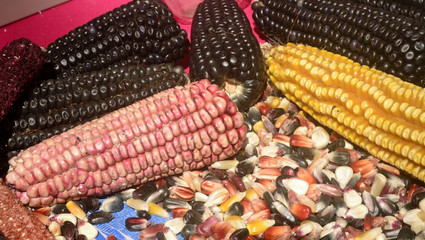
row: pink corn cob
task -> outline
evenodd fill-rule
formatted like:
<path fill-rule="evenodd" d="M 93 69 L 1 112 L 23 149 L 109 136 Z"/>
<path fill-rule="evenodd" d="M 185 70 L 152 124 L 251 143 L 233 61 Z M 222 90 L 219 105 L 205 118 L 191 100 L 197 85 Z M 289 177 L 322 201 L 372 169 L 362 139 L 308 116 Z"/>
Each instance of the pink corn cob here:
<path fill-rule="evenodd" d="M 190 170 L 201 168 L 234 155 L 240 148 L 247 131 L 241 113 L 237 111 L 237 107 L 217 85 L 211 85 L 208 79 L 185 86 L 167 90 L 70 130 L 46 140 L 26 150 L 9 160 L 10 168 L 5 180 L 15 188 L 18 198 L 25 204 L 36 206 L 50 205 L 92 196 L 101 196 L 152 180 Z"/>

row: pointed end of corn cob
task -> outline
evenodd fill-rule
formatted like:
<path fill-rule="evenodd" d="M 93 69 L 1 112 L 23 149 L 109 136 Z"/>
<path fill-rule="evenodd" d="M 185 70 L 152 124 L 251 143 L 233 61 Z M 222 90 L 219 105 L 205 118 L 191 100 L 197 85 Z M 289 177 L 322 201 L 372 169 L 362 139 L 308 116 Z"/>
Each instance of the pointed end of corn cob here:
<path fill-rule="evenodd" d="M 258 41 L 252 32 L 251 26 L 244 12 L 235 1 L 215 0 L 204 1 L 198 5 L 192 23 L 190 62 L 190 74 L 192 81 L 196 81 L 200 79 L 210 79 L 213 84 L 219 85 L 221 89 L 225 90 L 237 106 L 239 110 L 244 111 L 257 102 L 266 86 L 267 76 L 264 61 Z M 233 14 L 225 14 L 230 11 Z"/>

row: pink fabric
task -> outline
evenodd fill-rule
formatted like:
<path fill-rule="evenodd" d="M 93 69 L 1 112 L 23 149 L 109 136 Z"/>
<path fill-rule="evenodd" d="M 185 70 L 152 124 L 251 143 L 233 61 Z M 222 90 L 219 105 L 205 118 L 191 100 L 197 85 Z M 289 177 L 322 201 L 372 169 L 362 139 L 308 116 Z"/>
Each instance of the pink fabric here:
<path fill-rule="evenodd" d="M 21 37 L 25 37 L 31 40 L 41 46 L 46 46 L 58 38 L 64 35 L 76 27 L 81 25 L 102 14 L 114 9 L 125 3 L 129 2 L 129 0 L 72 0 L 70 1 L 28 17 L 0 28 L 0 49 L 8 42 Z M 249 6 L 244 9 L 252 24 L 252 10 Z M 187 30 L 190 40 L 190 25 L 180 25 L 183 29 Z M 259 38 L 260 43 L 265 41 Z M 255 33 L 257 37 L 259 36 Z"/>

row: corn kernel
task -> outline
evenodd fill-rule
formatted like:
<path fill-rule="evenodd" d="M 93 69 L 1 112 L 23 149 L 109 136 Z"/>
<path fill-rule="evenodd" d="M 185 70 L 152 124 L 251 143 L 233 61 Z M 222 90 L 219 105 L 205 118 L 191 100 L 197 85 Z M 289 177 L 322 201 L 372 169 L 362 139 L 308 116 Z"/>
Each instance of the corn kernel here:
<path fill-rule="evenodd" d="M 273 220 L 261 220 L 259 221 L 253 221 L 247 224 L 247 228 L 251 236 L 252 235 L 257 235 L 262 233 L 266 231 L 267 229 L 275 224 L 275 221 Z"/>
<path fill-rule="evenodd" d="M 244 218 L 243 220 L 240 216 L 234 215 L 232 216 L 230 216 L 225 219 L 225 222 L 229 223 L 234 229 L 237 229 L 246 228 L 246 224 Z"/>
<path fill-rule="evenodd" d="M 259 199 L 259 197 L 255 190 L 251 188 L 252 189 L 248 189 L 246 192 L 244 200 L 245 199 L 249 201 L 253 200 L 254 199 Z"/>
<path fill-rule="evenodd" d="M 246 194 L 246 192 L 238 192 L 238 193 L 232 196 L 223 203 L 219 207 L 222 212 L 226 212 L 233 203 L 241 201 L 245 196 Z"/>
<path fill-rule="evenodd" d="M 257 134 L 260 130 L 261 129 L 267 131 L 267 129 L 265 127 L 263 122 L 262 121 L 258 121 L 258 122 L 254 124 L 253 129 Z"/>
<path fill-rule="evenodd" d="M 272 108 L 276 108 L 278 107 L 280 103 L 280 99 L 277 97 L 273 96 L 269 96 L 268 98 L 267 96 L 266 103 Z"/>
<path fill-rule="evenodd" d="M 87 218 L 86 213 L 82 210 L 80 206 L 78 206 L 75 202 L 71 200 L 72 201 L 70 201 L 66 203 L 66 207 L 69 211 L 71 213 L 76 217 L 81 220 L 87 221 Z"/>
<path fill-rule="evenodd" d="M 149 214 L 159 216 L 163 218 L 168 218 L 170 217 L 167 211 L 158 205 L 154 203 L 150 202 L 149 204 L 149 208 L 148 212 Z"/>

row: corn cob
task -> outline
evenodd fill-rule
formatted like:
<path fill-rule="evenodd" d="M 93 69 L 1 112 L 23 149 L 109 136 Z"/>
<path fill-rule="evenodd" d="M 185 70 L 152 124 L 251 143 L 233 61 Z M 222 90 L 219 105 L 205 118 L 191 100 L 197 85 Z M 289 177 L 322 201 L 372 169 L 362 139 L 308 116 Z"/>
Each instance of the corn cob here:
<path fill-rule="evenodd" d="M 422 1 L 422 4 L 412 1 L 409 4 L 409 1 L 387 0 L 353 0 L 359 4 L 365 4 L 369 5 L 373 7 L 381 8 L 392 13 L 399 15 L 403 15 L 407 17 L 411 18 L 417 21 L 425 22 L 425 13 L 424 15 L 425 6 Z"/>
<path fill-rule="evenodd" d="M 17 99 L 26 87 L 36 76 L 42 67 L 44 62 L 43 55 L 41 48 L 27 39 L 21 38 L 5 45 L 0 52 L 0 121 L 5 117 L 12 105 Z"/>
<path fill-rule="evenodd" d="M 34 216 L 32 212 L 22 205 L 22 204 L 12 191 L 5 185 L 2 179 L 0 179 L 0 240 L 2 233 L 7 239 L 14 240 L 12 239 L 26 240 L 39 239 L 52 240 L 55 238 L 53 236 L 41 222 Z"/>
<path fill-rule="evenodd" d="M 260 30 L 266 34 L 271 40 L 282 43 L 291 42 L 298 42 L 329 50 L 335 53 L 340 54 L 362 64 L 381 70 L 422 87 L 425 86 L 425 44 L 422 40 L 425 33 L 425 28 L 421 22 L 417 22 L 413 19 L 353 1 L 337 0 L 306 0 L 295 3 L 291 1 L 261 0 L 252 4 L 254 10 L 253 17 Z"/>
<path fill-rule="evenodd" d="M 226 90 L 231 98 L 236 104 L 240 110 L 245 110 L 258 100 L 266 85 L 266 78 L 265 65 L 259 45 L 257 40 L 253 34 L 248 20 L 244 12 L 234 0 L 207 0 L 201 2 L 197 8 L 192 22 L 191 39 L 190 64 L 190 72 L 191 80 L 196 81 L 202 79 L 209 79 L 211 82 L 220 86 Z"/>
<path fill-rule="evenodd" d="M 91 71 L 103 69 L 112 64 L 116 63 L 121 65 L 134 64 L 152 64 L 176 62 L 188 52 L 189 43 L 186 31 L 180 28 L 166 4 L 159 0 L 135 0 L 100 16 L 73 30 L 47 46 L 46 61 L 52 65 L 56 77 L 65 77 Z"/>
<path fill-rule="evenodd" d="M 269 67 L 268 73 L 273 83 L 291 100 L 321 123 L 337 132 L 373 155 L 389 163 L 419 179 L 425 182 L 425 114 L 424 89 L 393 76 L 357 63 L 343 56 L 312 47 L 289 43 L 285 46 L 280 46 L 271 50 L 267 63 Z"/>
<path fill-rule="evenodd" d="M 241 113 L 237 111 L 237 107 L 217 85 L 212 85 L 206 80 L 167 90 L 74 128 L 31 147 L 9 160 L 10 168 L 5 181 L 14 187 L 19 198 L 23 203 L 32 206 L 48 205 L 93 196 L 101 196 L 152 180 L 192 169 L 196 169 L 231 156 L 239 150 L 247 130 Z"/>
<path fill-rule="evenodd" d="M 181 66 L 174 67 L 170 64 L 160 64 L 151 66 L 137 65 L 118 67 L 72 76 L 62 79 L 53 79 L 47 80 L 36 86 L 26 99 L 20 106 L 22 111 L 18 117 L 10 118 L 2 125 L 11 126 L 10 133 L 6 134 L 7 127 L 3 127 L 3 137 L 6 137 L 6 147 L 9 159 L 20 151 L 53 136 L 93 119 L 142 99 L 169 88 L 186 84 L 188 79 Z"/>

